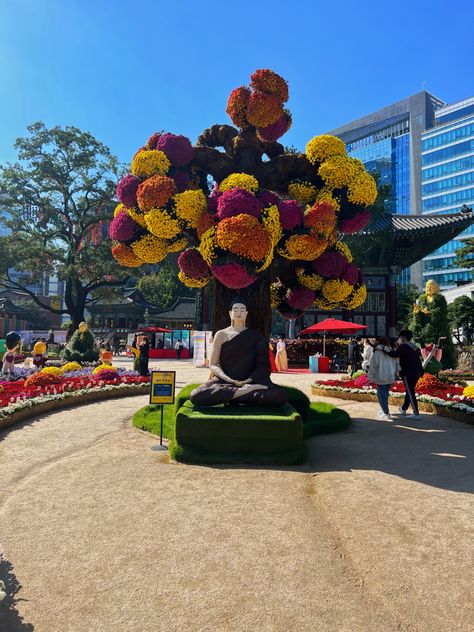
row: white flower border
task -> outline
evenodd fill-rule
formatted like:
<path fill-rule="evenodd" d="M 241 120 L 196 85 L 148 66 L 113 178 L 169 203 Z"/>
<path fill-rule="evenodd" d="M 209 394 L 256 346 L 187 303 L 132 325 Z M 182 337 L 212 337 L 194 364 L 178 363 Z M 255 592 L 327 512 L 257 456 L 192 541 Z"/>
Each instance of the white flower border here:
<path fill-rule="evenodd" d="M 417 395 L 418 401 L 429 403 L 437 406 L 456 409 L 461 411 L 470 415 L 474 415 L 474 407 L 460 402 L 450 401 L 424 394 L 422 395 Z M 315 382 L 312 386 L 323 390 L 343 392 L 358 394 L 372 394 L 376 396 L 376 389 L 370 388 L 345 388 L 343 387 L 326 385 Z M 390 397 L 404 398 L 404 394 L 390 391 L 389 394 Z"/>
<path fill-rule="evenodd" d="M 37 405 L 52 401 L 59 401 L 77 397 L 78 398 L 89 393 L 99 393 L 110 391 L 115 391 L 132 388 L 133 389 L 143 388 L 145 386 L 149 387 L 149 383 L 129 384 L 124 383 L 117 385 L 110 385 L 98 387 L 85 388 L 73 391 L 67 391 L 60 393 L 45 395 L 19 401 L 11 404 L 0 409 L 0 420 L 25 409 L 31 408 Z"/>

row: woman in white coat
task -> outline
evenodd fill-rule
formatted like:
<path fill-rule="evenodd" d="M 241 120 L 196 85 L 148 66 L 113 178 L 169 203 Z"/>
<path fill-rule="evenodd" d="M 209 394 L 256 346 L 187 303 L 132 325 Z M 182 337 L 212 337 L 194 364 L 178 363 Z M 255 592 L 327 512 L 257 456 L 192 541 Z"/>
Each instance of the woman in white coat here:
<path fill-rule="evenodd" d="M 379 337 L 369 366 L 368 377 L 370 381 L 376 384 L 377 392 L 377 396 L 381 409 L 379 416 L 383 419 L 388 420 L 392 419 L 389 413 L 389 406 L 388 402 L 390 385 L 395 381 L 397 366 L 397 362 L 396 358 L 392 358 L 385 353 L 390 351 L 389 339 L 385 336 Z"/>

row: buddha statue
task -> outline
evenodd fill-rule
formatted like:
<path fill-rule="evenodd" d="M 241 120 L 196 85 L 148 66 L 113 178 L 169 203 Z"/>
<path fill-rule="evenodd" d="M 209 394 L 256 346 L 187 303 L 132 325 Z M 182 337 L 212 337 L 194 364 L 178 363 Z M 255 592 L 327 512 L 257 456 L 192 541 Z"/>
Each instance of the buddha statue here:
<path fill-rule="evenodd" d="M 245 301 L 237 297 L 231 304 L 229 314 L 231 322 L 230 326 L 216 332 L 210 361 L 211 379 L 192 391 L 190 395 L 191 402 L 196 405 L 217 405 L 226 403 L 265 406 L 283 406 L 288 400 L 286 390 L 271 382 L 270 377 L 271 371 L 268 350 L 268 343 L 260 333 L 245 326 L 248 310 Z"/>
<path fill-rule="evenodd" d="M 434 296 L 435 296 L 440 293 L 440 289 L 436 281 L 435 281 L 431 279 L 426 281 L 425 288 L 425 292 L 426 298 L 429 303 L 433 301 Z"/>

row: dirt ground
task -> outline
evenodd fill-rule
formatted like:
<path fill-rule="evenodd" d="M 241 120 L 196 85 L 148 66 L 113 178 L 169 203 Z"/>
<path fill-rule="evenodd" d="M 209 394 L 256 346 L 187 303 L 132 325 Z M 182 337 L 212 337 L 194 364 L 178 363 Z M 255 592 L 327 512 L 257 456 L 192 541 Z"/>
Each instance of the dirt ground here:
<path fill-rule="evenodd" d="M 420 422 L 397 417 L 392 423 L 376 420 L 376 404 L 339 401 L 355 420 L 350 431 L 310 439 L 310 461 L 302 467 L 205 467 L 170 463 L 156 438 L 133 428 L 129 422 L 134 411 L 148 402 L 145 396 L 88 405 L 39 417 L 0 432 L 0 577 L 7 586 L 8 599 L 0 608 L 1 632 L 158 632 L 162 631 L 381 632 L 468 632 L 474 630 L 472 590 L 474 579 L 474 427 L 426 414 Z M 164 369 L 176 369 L 179 385 L 205 379 L 207 373 L 188 362 L 162 362 Z M 308 391 L 315 375 L 281 374 L 273 379 Z"/>

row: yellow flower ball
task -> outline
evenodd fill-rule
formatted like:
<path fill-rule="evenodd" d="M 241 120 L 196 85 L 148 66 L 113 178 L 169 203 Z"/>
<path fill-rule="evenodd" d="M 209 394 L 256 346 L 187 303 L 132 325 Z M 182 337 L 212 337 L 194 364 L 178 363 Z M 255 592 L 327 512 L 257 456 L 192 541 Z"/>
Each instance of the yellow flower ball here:
<path fill-rule="evenodd" d="M 272 244 L 276 245 L 280 239 L 282 235 L 282 230 L 280 221 L 280 217 L 277 205 L 272 205 L 266 208 L 262 212 L 261 223 L 271 236 Z"/>
<path fill-rule="evenodd" d="M 243 173 L 235 173 L 230 175 L 221 182 L 219 186 L 219 190 L 223 192 L 230 189 L 237 187 L 241 188 L 254 193 L 258 190 L 259 185 L 257 179 L 253 176 Z"/>
<path fill-rule="evenodd" d="M 289 184 L 288 189 L 288 193 L 291 198 L 296 200 L 304 204 L 311 204 L 316 198 L 318 191 L 315 185 L 308 182 L 294 181 Z"/>
<path fill-rule="evenodd" d="M 132 243 L 131 247 L 134 253 L 144 262 L 152 264 L 158 263 L 164 259 L 168 253 L 168 245 L 166 241 L 151 234 L 147 234 L 138 240 Z"/>
<path fill-rule="evenodd" d="M 201 214 L 207 211 L 207 201 L 203 191 L 201 190 L 187 190 L 182 193 L 176 194 L 173 198 L 175 206 L 175 211 L 178 217 L 185 221 L 189 227 L 195 228 Z"/>
<path fill-rule="evenodd" d="M 171 164 L 164 152 L 157 150 L 143 150 L 136 154 L 132 162 L 131 171 L 136 176 L 144 178 L 156 175 L 166 175 L 171 165 Z"/>
<path fill-rule="evenodd" d="M 307 274 L 303 268 L 299 268 L 296 272 L 297 278 L 300 284 L 305 287 L 312 290 L 320 290 L 324 282 L 324 278 L 320 275 L 316 273 Z"/>
<path fill-rule="evenodd" d="M 215 236 L 216 231 L 215 227 L 212 227 L 202 235 L 201 240 L 199 247 L 199 251 L 201 255 L 208 265 L 211 266 L 214 261 L 216 257 L 215 251 L 217 246 Z"/>
<path fill-rule="evenodd" d="M 58 367 L 52 366 L 50 367 L 46 367 L 40 370 L 40 373 L 42 373 L 54 375 L 61 375 L 62 373 L 62 369 Z"/>
<path fill-rule="evenodd" d="M 330 280 L 326 280 L 322 287 L 322 294 L 328 301 L 337 302 L 343 301 L 345 299 L 351 294 L 353 287 L 346 281 L 342 279 L 334 279 Z"/>
<path fill-rule="evenodd" d="M 186 275 L 181 271 L 178 274 L 179 279 L 185 286 L 193 288 L 201 288 L 205 286 L 209 282 L 209 277 L 193 278 Z"/>
<path fill-rule="evenodd" d="M 105 364 L 101 364 L 95 368 L 94 369 L 92 372 L 92 374 L 97 374 L 99 371 L 103 370 L 107 370 L 116 372 L 117 371 L 117 367 L 113 365 Z"/>
<path fill-rule="evenodd" d="M 339 306 L 337 302 L 328 301 L 322 294 L 320 294 L 315 297 L 315 301 L 314 302 L 316 306 L 317 307 L 324 310 L 333 310 L 337 308 Z"/>
<path fill-rule="evenodd" d="M 80 363 L 72 361 L 67 363 L 61 367 L 61 369 L 62 373 L 76 371 L 83 369 Z"/>
<path fill-rule="evenodd" d="M 326 249 L 328 245 L 327 241 L 308 234 L 297 234 L 295 235 L 291 235 L 286 241 L 283 246 L 278 248 L 278 251 L 280 255 L 288 259 L 293 260 L 312 261 L 322 254 Z"/>
<path fill-rule="evenodd" d="M 463 395 L 471 399 L 474 399 L 474 386 L 472 385 L 468 385 L 470 386 L 466 386 L 463 390 Z"/>
<path fill-rule="evenodd" d="M 375 181 L 367 172 L 363 173 L 359 173 L 348 185 L 348 200 L 354 204 L 369 206 L 375 202 L 378 193 Z"/>
<path fill-rule="evenodd" d="M 351 310 L 355 309 L 359 307 L 365 303 L 367 296 L 366 285 L 362 285 L 357 288 L 355 288 L 345 302 L 344 305 L 345 308 Z"/>
<path fill-rule="evenodd" d="M 128 215 L 142 227 L 145 228 L 147 227 L 145 216 L 143 212 L 138 209 L 134 207 L 134 208 L 127 209 L 127 211 Z"/>
<path fill-rule="evenodd" d="M 178 220 L 174 219 L 167 210 L 162 208 L 163 209 L 152 209 L 148 212 L 145 215 L 146 226 L 151 234 L 162 239 L 170 239 L 176 237 L 180 232 L 180 228 Z"/>
<path fill-rule="evenodd" d="M 348 157 L 344 155 L 337 155 L 329 158 L 322 162 L 318 170 L 318 174 L 324 181 L 326 185 L 332 188 L 341 188 L 348 185 L 355 176 L 357 172 L 355 167 Z"/>
<path fill-rule="evenodd" d="M 346 156 L 346 148 L 344 142 L 340 139 L 331 135 L 320 135 L 312 138 L 306 145 L 306 158 L 313 164 L 320 163 L 333 156 Z"/>
<path fill-rule="evenodd" d="M 334 246 L 335 249 L 339 252 L 346 258 L 349 263 L 352 263 L 353 259 L 352 253 L 346 243 L 342 241 L 338 241 Z"/>
<path fill-rule="evenodd" d="M 119 212 L 123 210 L 127 210 L 122 203 L 118 203 L 114 210 L 114 218 L 116 217 Z"/>

